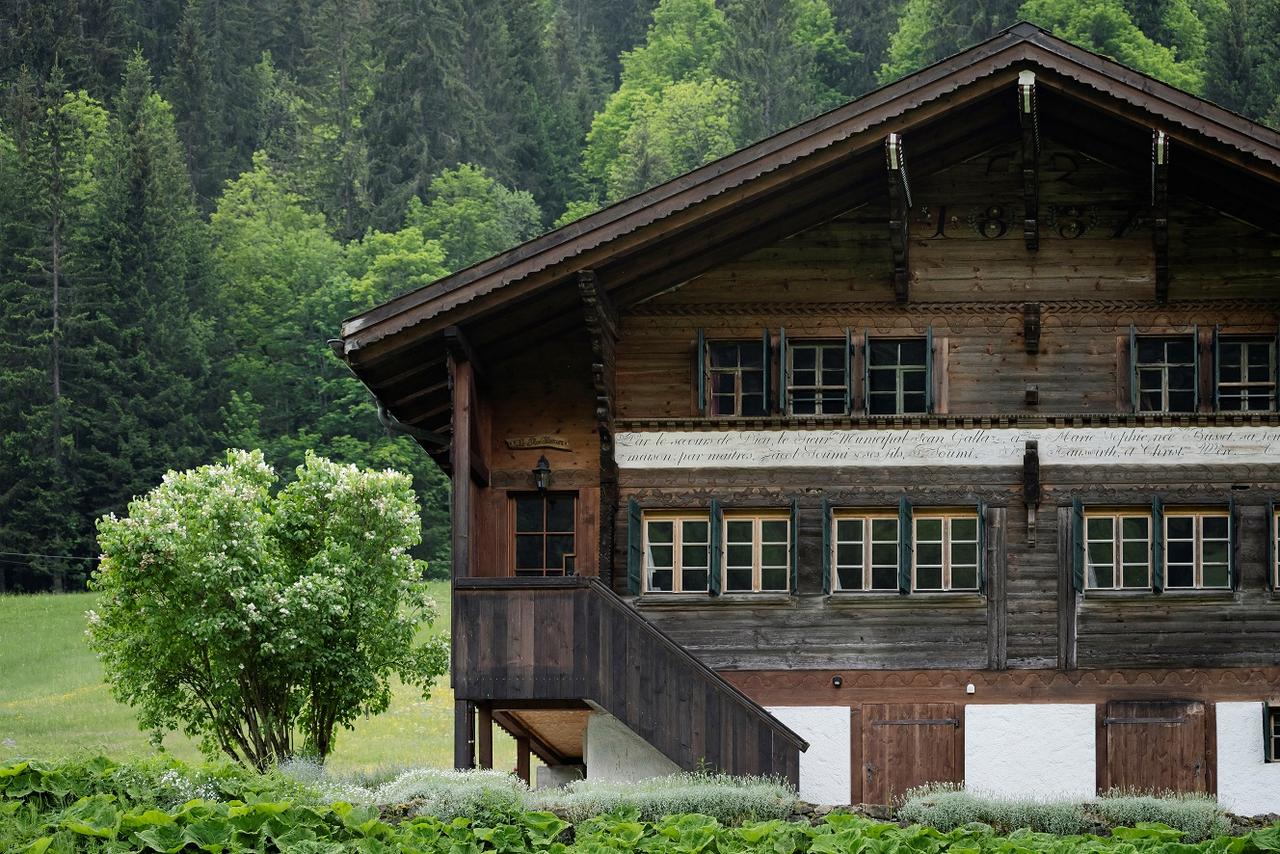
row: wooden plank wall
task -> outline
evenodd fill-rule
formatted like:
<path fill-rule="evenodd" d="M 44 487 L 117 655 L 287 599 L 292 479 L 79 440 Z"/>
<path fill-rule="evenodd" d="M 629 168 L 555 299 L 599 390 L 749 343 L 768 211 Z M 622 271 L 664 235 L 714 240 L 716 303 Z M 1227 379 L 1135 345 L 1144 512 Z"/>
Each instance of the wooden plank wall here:
<path fill-rule="evenodd" d="M 781 775 L 798 784 L 799 742 L 759 708 L 665 636 L 596 581 L 567 579 L 541 584 L 511 582 L 509 586 L 493 586 L 494 580 L 460 582 L 453 601 L 459 617 L 452 647 L 458 665 L 453 688 L 457 698 L 477 702 L 504 703 L 592 700 L 687 771 L 707 767 L 737 774 Z"/>

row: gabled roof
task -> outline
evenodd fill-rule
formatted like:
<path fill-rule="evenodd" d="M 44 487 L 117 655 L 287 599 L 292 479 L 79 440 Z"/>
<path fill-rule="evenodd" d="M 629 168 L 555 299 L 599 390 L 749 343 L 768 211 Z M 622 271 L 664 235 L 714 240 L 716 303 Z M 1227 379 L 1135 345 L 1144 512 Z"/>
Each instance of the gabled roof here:
<path fill-rule="evenodd" d="M 705 233 L 706 247 L 731 252 L 735 237 L 762 226 L 763 213 L 745 214 L 760 202 L 796 192 L 805 180 L 811 188 L 802 205 L 779 205 L 772 225 L 779 238 L 807 226 L 802 218 L 783 212 L 789 207 L 811 207 L 815 215 L 831 216 L 860 202 L 855 190 L 863 181 L 869 193 L 884 193 L 882 146 L 884 135 L 894 131 L 907 137 L 909 161 L 919 169 L 928 157 L 957 159 L 979 152 L 980 133 L 945 133 L 946 119 L 961 110 L 987 110 L 985 121 L 995 124 L 1013 114 L 1012 82 L 1022 68 L 1037 71 L 1037 86 L 1086 108 L 1075 126 L 1091 132 L 1101 150 L 1110 145 L 1141 158 L 1141 144 L 1153 127 L 1167 132 L 1188 171 L 1204 176 L 1198 185 L 1184 184 L 1181 189 L 1223 197 L 1211 199 L 1274 229 L 1280 217 L 1280 133 L 1108 59 L 1072 45 L 1024 21 L 982 43 L 822 115 L 347 320 L 342 328 L 342 351 L 352 368 L 402 421 L 418 422 L 420 413 L 396 408 L 402 393 L 389 384 L 404 380 L 404 353 L 420 364 L 445 326 L 470 324 L 517 304 L 526 306 L 564 284 L 580 269 L 608 270 L 600 282 L 610 292 L 644 279 L 668 288 L 700 272 L 693 257 L 680 261 L 665 251 L 673 238 Z M 508 319 L 502 334 L 509 337 L 517 326 Z M 852 165 L 860 156 L 866 167 L 860 171 Z M 841 201 L 839 181 L 850 189 Z"/>

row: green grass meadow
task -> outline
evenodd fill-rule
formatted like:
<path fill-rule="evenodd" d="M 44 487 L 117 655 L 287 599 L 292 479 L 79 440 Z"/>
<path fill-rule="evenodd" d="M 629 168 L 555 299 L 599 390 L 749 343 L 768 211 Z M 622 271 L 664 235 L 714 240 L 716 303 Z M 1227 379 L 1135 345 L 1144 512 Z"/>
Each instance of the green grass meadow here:
<path fill-rule="evenodd" d="M 132 710 L 112 698 L 99 663 L 87 645 L 85 612 L 94 606 L 96 593 L 0 596 L 0 761 L 21 757 L 57 759 L 100 753 L 119 761 L 152 755 L 156 750 L 138 728 Z M 382 715 L 358 721 L 353 731 L 340 731 L 327 765 L 337 773 L 374 771 L 381 768 L 452 767 L 453 697 L 445 674 L 427 700 L 396 682 L 390 709 Z M 195 742 L 180 734 L 169 734 L 164 741 L 164 750 L 185 761 L 201 758 Z M 437 621 L 428 631 L 434 634 L 448 631 L 448 582 L 438 581 L 428 583 L 441 612 Z M 495 766 L 504 770 L 514 768 L 514 743 L 500 731 L 495 733 Z"/>

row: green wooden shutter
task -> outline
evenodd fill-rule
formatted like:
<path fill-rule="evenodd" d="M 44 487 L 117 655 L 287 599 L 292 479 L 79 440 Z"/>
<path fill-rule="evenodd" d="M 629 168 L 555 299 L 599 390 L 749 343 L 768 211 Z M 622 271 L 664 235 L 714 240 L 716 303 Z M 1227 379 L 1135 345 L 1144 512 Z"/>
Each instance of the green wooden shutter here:
<path fill-rule="evenodd" d="M 1161 498 L 1155 497 L 1152 503 L 1151 538 L 1152 580 L 1153 591 L 1159 593 L 1163 591 L 1165 580 L 1165 545 L 1163 503 Z"/>
<path fill-rule="evenodd" d="M 1137 363 L 1138 353 L 1136 327 L 1131 324 L 1129 332 L 1129 370 L 1131 405 L 1132 411 L 1137 413 L 1140 400 L 1139 396 Z"/>
<path fill-rule="evenodd" d="M 1201 368 L 1200 349 L 1198 329 L 1198 325 L 1193 325 L 1193 388 L 1194 392 L 1193 399 L 1193 411 L 1198 411 L 1200 404 L 1200 376 Z"/>
<path fill-rule="evenodd" d="M 863 395 L 864 410 L 864 414 L 870 415 L 870 381 L 871 359 L 871 339 L 869 328 L 864 330 L 863 347 L 863 375 L 864 383 L 862 391 Z"/>
<path fill-rule="evenodd" d="M 851 328 L 845 327 L 845 336 L 844 364 L 845 378 L 845 415 L 852 415 L 852 398 L 853 382 L 852 378 L 854 357 Z"/>
<path fill-rule="evenodd" d="M 832 527 L 833 523 L 830 502 L 825 496 L 821 501 L 822 523 L 822 588 L 824 594 L 830 594 L 832 590 Z"/>
<path fill-rule="evenodd" d="M 723 516 L 720 503 L 717 499 L 711 499 L 709 506 L 709 543 L 710 561 L 708 581 L 710 595 L 719 595 L 722 590 L 723 555 L 722 537 Z"/>
<path fill-rule="evenodd" d="M 1071 564 L 1073 589 L 1078 593 L 1084 594 L 1085 589 L 1085 536 L 1084 513 L 1082 501 L 1078 497 L 1072 499 L 1071 518 Z"/>
<path fill-rule="evenodd" d="M 925 393 L 926 413 L 932 414 L 934 410 L 934 369 L 933 346 L 933 332 L 931 324 L 926 331 L 926 350 L 925 367 L 926 371 L 925 386 Z"/>
<path fill-rule="evenodd" d="M 698 412 L 702 416 L 708 415 L 707 380 L 708 365 L 707 360 L 707 348 L 705 330 L 699 328 L 696 332 L 696 380 Z"/>
<path fill-rule="evenodd" d="M 766 413 L 770 410 L 772 401 L 771 385 L 772 363 L 772 351 L 770 331 L 766 328 L 762 334 L 762 355 L 763 408 Z"/>
<path fill-rule="evenodd" d="M 1235 590 L 1239 588 L 1240 576 L 1237 558 L 1237 533 L 1238 529 L 1236 500 L 1233 494 L 1229 499 L 1228 506 L 1228 564 L 1230 589 Z"/>
<path fill-rule="evenodd" d="M 1213 390 L 1213 408 L 1215 412 L 1221 411 L 1221 399 L 1220 380 L 1222 368 L 1220 338 L 1220 326 L 1215 325 L 1213 332 L 1212 346 L 1213 350 L 1212 386 Z"/>
<path fill-rule="evenodd" d="M 905 496 L 900 499 L 899 506 L 899 543 L 898 554 L 899 562 L 898 583 L 900 595 L 910 593 L 912 586 L 911 582 L 913 558 L 912 506 Z"/>
<path fill-rule="evenodd" d="M 1267 517 L 1265 528 L 1267 532 L 1266 559 L 1266 585 L 1269 590 L 1276 590 L 1276 573 L 1277 552 L 1276 548 L 1277 534 L 1275 515 L 1275 503 L 1273 498 L 1267 501 L 1266 509 Z"/>
<path fill-rule="evenodd" d="M 789 358 L 787 350 L 787 342 L 786 331 L 784 327 L 779 329 L 779 366 L 777 403 L 779 412 L 784 415 L 788 414 L 788 408 L 787 404 L 788 390 L 791 381 L 789 367 Z"/>
<path fill-rule="evenodd" d="M 631 595 L 640 595 L 642 587 L 641 580 L 644 562 L 643 547 L 643 526 L 641 510 L 636 500 L 632 497 L 628 502 L 628 531 L 627 576 L 628 590 Z"/>
<path fill-rule="evenodd" d="M 799 579 L 798 572 L 798 525 L 799 509 L 797 499 L 793 498 L 791 502 L 790 515 L 790 594 L 798 595 L 798 583 Z"/>
<path fill-rule="evenodd" d="M 985 501 L 980 501 L 977 510 L 977 545 L 978 549 L 977 564 L 977 583 L 979 592 L 985 594 L 986 590 L 985 584 L 986 580 L 987 558 L 986 546 L 987 534 L 987 505 Z"/>

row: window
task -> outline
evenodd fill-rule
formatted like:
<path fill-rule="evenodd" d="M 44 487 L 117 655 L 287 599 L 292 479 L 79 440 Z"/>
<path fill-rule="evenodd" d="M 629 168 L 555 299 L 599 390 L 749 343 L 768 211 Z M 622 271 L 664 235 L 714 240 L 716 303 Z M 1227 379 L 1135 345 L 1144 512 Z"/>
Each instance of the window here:
<path fill-rule="evenodd" d="M 1280 707 L 1274 706 L 1269 703 L 1263 703 L 1264 723 L 1264 761 L 1269 763 L 1280 762 Z"/>
<path fill-rule="evenodd" d="M 926 338 L 905 339 L 871 339 L 867 351 L 867 387 L 865 391 L 867 412 L 872 415 L 924 413 L 928 411 L 927 385 L 929 381 L 928 342 Z"/>
<path fill-rule="evenodd" d="M 1230 560 L 1230 520 L 1227 512 L 1206 512 L 1166 511 L 1164 520 L 1165 530 L 1165 587 L 1169 589 L 1205 588 L 1210 589 L 1228 589 L 1231 585 Z"/>
<path fill-rule="evenodd" d="M 978 517 L 974 512 L 963 514 L 919 514 L 914 517 L 914 558 L 913 591 L 977 590 L 979 586 L 979 572 Z"/>
<path fill-rule="evenodd" d="M 1151 572 L 1151 513 L 1090 513 L 1085 516 L 1085 553 L 1088 589 L 1150 589 L 1152 585 Z"/>
<path fill-rule="evenodd" d="M 1166 337 L 1146 336 L 1136 337 L 1136 348 L 1134 373 L 1137 411 L 1145 412 L 1193 412 L 1196 407 L 1196 337 L 1191 335 Z"/>
<path fill-rule="evenodd" d="M 708 591 L 709 545 L 710 518 L 705 513 L 690 515 L 645 514 L 645 588 L 646 592 L 704 593 Z"/>
<path fill-rule="evenodd" d="M 711 414 L 719 416 L 763 416 L 768 414 L 768 404 L 765 353 L 762 343 L 758 342 L 709 342 L 708 347 L 709 371 L 711 395 Z"/>
<path fill-rule="evenodd" d="M 791 343 L 787 348 L 787 364 L 786 368 L 788 413 L 795 415 L 834 415 L 847 413 L 849 398 L 848 370 L 849 356 L 848 345 L 843 342 Z"/>
<path fill-rule="evenodd" d="M 1218 408 L 1223 411 L 1274 411 L 1276 406 L 1275 339 L 1259 337 L 1220 337 L 1217 344 L 1217 378 L 1216 391 Z"/>
<path fill-rule="evenodd" d="M 899 566 L 899 518 L 895 515 L 838 513 L 833 518 L 833 537 L 835 580 L 835 589 L 849 591 L 897 591 Z"/>
<path fill-rule="evenodd" d="M 574 570 L 576 495 L 567 493 L 518 494 L 511 499 L 514 544 L 513 567 L 516 576 L 547 576 L 572 574 Z"/>
<path fill-rule="evenodd" d="M 766 591 L 787 592 L 789 587 L 790 561 L 790 517 L 783 515 L 759 515 L 725 514 L 724 524 L 723 592 L 731 593 Z"/>

